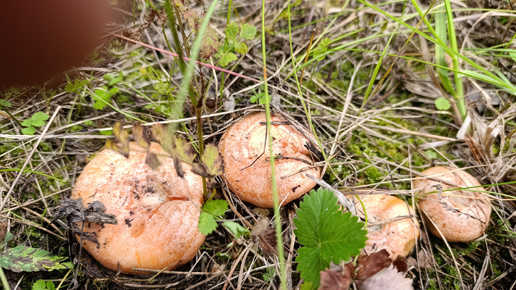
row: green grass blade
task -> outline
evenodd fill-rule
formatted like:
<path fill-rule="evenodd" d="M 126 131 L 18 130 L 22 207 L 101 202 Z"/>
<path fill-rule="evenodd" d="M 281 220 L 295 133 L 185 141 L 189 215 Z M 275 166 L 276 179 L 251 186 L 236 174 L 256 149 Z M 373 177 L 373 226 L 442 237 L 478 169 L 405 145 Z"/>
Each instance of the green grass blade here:
<path fill-rule="evenodd" d="M 264 86 L 264 91 L 266 103 L 265 105 L 266 111 L 266 129 L 269 146 L 268 150 L 271 157 L 270 159 L 272 191 L 274 210 L 274 216 L 276 232 L 277 248 L 279 263 L 280 289 L 287 290 L 286 277 L 286 273 L 284 252 L 283 245 L 281 220 L 281 216 L 279 204 L 279 200 L 275 172 L 275 164 L 273 148 L 273 141 L 271 133 L 271 126 L 270 97 L 268 93 L 267 78 L 266 48 L 265 33 L 265 0 L 262 0 L 262 17 L 261 21 L 262 27 L 261 35 L 263 64 Z"/>
<path fill-rule="evenodd" d="M 457 95 L 456 94 L 453 88 L 450 80 L 448 76 L 449 70 L 444 68 L 448 66 L 447 65 L 445 59 L 445 53 L 443 47 L 439 45 L 435 45 L 435 52 L 436 64 L 443 67 L 436 67 L 436 69 L 439 78 L 444 88 L 453 96 Z M 447 41 L 447 31 L 445 23 L 446 23 L 446 16 L 444 12 L 435 12 L 435 25 L 436 29 L 435 29 L 437 37 L 443 42 L 446 43 Z"/>

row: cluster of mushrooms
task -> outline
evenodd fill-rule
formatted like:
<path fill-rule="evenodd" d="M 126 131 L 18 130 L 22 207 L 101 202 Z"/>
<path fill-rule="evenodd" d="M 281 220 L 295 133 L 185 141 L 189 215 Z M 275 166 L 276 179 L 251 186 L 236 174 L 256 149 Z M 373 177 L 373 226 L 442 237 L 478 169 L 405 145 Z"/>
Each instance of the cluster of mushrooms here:
<path fill-rule="evenodd" d="M 89 222 L 78 223 L 80 228 L 95 235 L 95 241 L 77 236 L 83 247 L 104 266 L 114 271 L 131 274 L 143 274 L 145 269 L 170 270 L 191 261 L 204 242 L 205 236 L 199 232 L 197 225 L 204 200 L 201 177 L 193 173 L 189 164 L 182 164 L 184 177 L 178 176 L 172 161 L 158 143 L 152 143 L 149 150 L 156 155 L 161 164 L 157 169 L 150 169 L 145 160 L 147 151 L 132 142 L 128 158 L 109 149 L 102 150 L 86 166 L 77 181 L 72 195 L 74 199 L 82 198 L 85 207 L 95 201 L 100 201 L 105 207 L 107 213 L 116 215 L 118 224 L 100 224 Z M 320 178 L 321 168 L 314 165 L 317 161 L 310 144 L 315 139 L 311 133 L 288 122 L 280 115 L 272 116 L 271 136 L 274 157 L 269 155 L 265 123 L 266 115 L 262 112 L 245 116 L 226 131 L 219 143 L 219 150 L 226 168 L 222 176 L 229 189 L 242 200 L 260 207 L 273 208 L 273 199 L 271 191 L 270 157 L 276 160 L 276 179 L 280 204 L 284 205 L 303 196 L 317 184 L 308 175 Z M 452 242 L 468 242 L 483 236 L 488 224 L 491 211 L 490 202 L 482 195 L 479 182 L 464 171 L 443 167 L 434 167 L 421 172 L 423 178 L 415 179 L 414 186 L 420 193 L 417 197 L 423 220 L 431 232 L 437 236 Z M 400 256 L 405 257 L 411 253 L 419 236 L 419 226 L 411 206 L 395 196 L 380 194 L 347 196 L 355 205 L 359 217 L 368 216 L 368 240 L 364 253 L 370 253 L 386 249 L 393 258 Z"/>

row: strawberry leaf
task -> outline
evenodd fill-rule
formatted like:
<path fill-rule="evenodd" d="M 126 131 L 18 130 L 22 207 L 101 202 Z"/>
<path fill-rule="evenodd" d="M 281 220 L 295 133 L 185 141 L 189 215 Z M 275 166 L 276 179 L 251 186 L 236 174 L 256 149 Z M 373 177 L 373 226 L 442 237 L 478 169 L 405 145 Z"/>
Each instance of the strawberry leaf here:
<path fill-rule="evenodd" d="M 212 200 L 207 202 L 206 202 L 204 206 L 203 205 L 203 210 L 215 216 L 223 216 L 224 214 L 228 209 L 228 204 L 226 200 Z"/>
<path fill-rule="evenodd" d="M 298 256 L 296 260 L 298 263 L 298 269 L 301 273 L 301 278 L 316 285 L 319 285 L 320 277 L 320 271 L 324 271 L 328 267 L 332 261 L 337 264 L 359 254 L 361 249 L 365 246 L 367 232 L 364 228 L 364 223 L 358 221 L 357 216 L 351 216 L 350 212 L 344 213 L 340 211 L 336 198 L 331 191 L 319 189 L 306 196 L 297 211 L 297 218 L 293 220 L 296 227 L 294 231 L 300 244 L 304 246 L 298 250 Z"/>
<path fill-rule="evenodd" d="M 32 135 L 36 132 L 36 128 L 31 126 L 32 127 L 27 127 L 22 129 L 22 133 L 26 135 Z"/>
<path fill-rule="evenodd" d="M 214 217 L 210 214 L 206 212 L 201 212 L 198 226 L 199 230 L 202 234 L 207 235 L 211 233 L 217 228 L 217 224 Z"/>
<path fill-rule="evenodd" d="M 107 90 L 109 89 L 105 86 L 102 87 L 95 90 L 93 95 L 92 96 L 94 100 L 94 103 L 93 108 L 96 110 L 103 110 L 110 100 L 112 96 L 112 93 Z"/>

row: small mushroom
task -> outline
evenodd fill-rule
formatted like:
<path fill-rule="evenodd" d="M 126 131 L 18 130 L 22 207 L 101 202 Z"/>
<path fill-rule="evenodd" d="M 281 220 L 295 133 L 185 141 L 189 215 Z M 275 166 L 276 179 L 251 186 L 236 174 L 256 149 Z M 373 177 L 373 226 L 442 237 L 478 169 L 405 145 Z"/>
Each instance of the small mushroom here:
<path fill-rule="evenodd" d="M 146 150 L 131 142 L 129 158 L 109 149 L 102 150 L 89 162 L 77 180 L 71 198 L 82 198 L 85 206 L 94 202 L 101 202 L 105 207 L 105 212 L 116 215 L 118 224 L 79 223 L 78 228 L 96 235 L 96 242 L 82 239 L 82 246 L 104 266 L 112 270 L 124 273 L 138 274 L 145 273 L 133 269 L 138 268 L 161 270 L 169 270 L 186 263 L 193 258 L 204 241 L 205 236 L 200 233 L 197 227 L 203 200 L 202 182 L 201 177 L 192 173 L 190 165 L 182 164 L 185 174 L 183 179 L 177 175 L 172 159 L 164 157 L 165 152 L 158 143 L 151 143 L 150 152 L 156 154 L 162 163 L 157 169 L 153 170 L 146 163 Z"/>
<path fill-rule="evenodd" d="M 423 171 L 424 178 L 414 180 L 414 188 L 422 190 L 422 194 L 418 203 L 419 207 L 423 213 L 423 219 L 431 232 L 438 237 L 443 238 L 451 242 L 470 242 L 480 237 L 484 234 L 490 219 L 491 209 L 491 205 L 488 199 L 479 191 L 483 190 L 480 183 L 472 176 L 468 173 L 462 170 L 445 167 L 433 167 Z M 447 191 L 441 191 L 448 189 L 453 189 L 457 187 L 457 190 Z M 459 189 L 465 187 L 469 188 L 463 190 Z M 437 193 L 428 193 L 436 190 Z"/>
<path fill-rule="evenodd" d="M 414 212 L 411 206 L 397 197 L 383 194 L 371 194 L 369 195 L 359 195 L 360 201 L 354 196 L 347 196 L 352 200 L 357 211 L 357 215 L 364 220 L 366 213 L 368 219 L 367 228 L 368 230 L 366 246 L 363 251 L 369 254 L 384 249 L 388 251 L 392 260 L 400 256 L 406 257 L 411 253 L 419 236 L 419 223 L 414 218 Z M 359 202 L 362 201 L 363 205 Z"/>
<path fill-rule="evenodd" d="M 300 197 L 312 189 L 316 183 L 305 175 L 310 174 L 318 178 L 321 172 L 320 168 L 314 166 L 314 162 L 309 148 L 312 143 L 297 129 L 280 116 L 271 116 L 271 135 L 273 139 L 273 157 L 269 153 L 269 146 L 264 144 L 267 138 L 266 131 L 266 116 L 264 112 L 247 115 L 227 130 L 219 142 L 219 149 L 225 165 L 225 170 L 223 177 L 231 191 L 245 201 L 261 207 L 269 208 L 273 207 L 271 170 L 269 160 L 275 157 L 276 180 L 280 204 L 285 204 Z M 308 131 L 304 130 L 304 134 L 312 136 Z"/>

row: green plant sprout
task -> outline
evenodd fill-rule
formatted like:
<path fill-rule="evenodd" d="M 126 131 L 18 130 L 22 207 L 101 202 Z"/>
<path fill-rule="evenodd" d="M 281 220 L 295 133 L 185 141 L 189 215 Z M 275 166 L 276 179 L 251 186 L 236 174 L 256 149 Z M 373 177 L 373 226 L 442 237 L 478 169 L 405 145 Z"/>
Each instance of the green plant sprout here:
<path fill-rule="evenodd" d="M 254 26 L 247 24 L 239 25 L 233 22 L 228 24 L 225 30 L 226 42 L 223 48 L 218 51 L 215 57 L 219 59 L 218 62 L 223 68 L 238 59 L 237 58 L 236 53 L 241 54 L 247 54 L 248 48 L 244 40 L 251 40 L 255 37 L 256 33 L 256 29 Z"/>
<path fill-rule="evenodd" d="M 52 281 L 38 280 L 33 284 L 32 289 L 33 290 L 56 290 L 55 285 Z"/>
<path fill-rule="evenodd" d="M 93 109 L 100 110 L 104 109 L 110 100 L 115 94 L 119 92 L 119 87 L 112 87 L 116 84 L 122 81 L 124 77 L 123 73 L 120 71 L 117 77 L 111 73 L 108 73 L 103 76 L 104 80 L 108 81 L 108 85 L 95 89 L 92 95 L 94 102 Z"/>
<path fill-rule="evenodd" d="M 201 233 L 205 235 L 211 234 L 217 227 L 217 220 L 223 220 L 225 213 L 228 209 L 228 204 L 226 200 L 210 200 L 204 204 L 199 220 L 199 224 L 198 227 Z M 250 231 L 239 224 L 235 222 L 231 221 L 225 221 L 221 224 L 232 233 L 237 239 L 244 236 L 248 236 L 250 233 Z"/>
<path fill-rule="evenodd" d="M 36 131 L 36 127 L 41 127 L 45 125 L 45 121 L 49 119 L 50 116 L 48 114 L 41 112 L 36 112 L 36 113 L 32 115 L 32 117 L 23 121 L 22 124 L 25 128 L 22 129 L 22 133 L 28 135 L 33 135 Z"/>
<path fill-rule="evenodd" d="M 446 111 L 450 109 L 451 107 L 451 105 L 449 101 L 444 97 L 440 97 L 436 99 L 434 103 L 436 108 L 441 111 Z"/>

